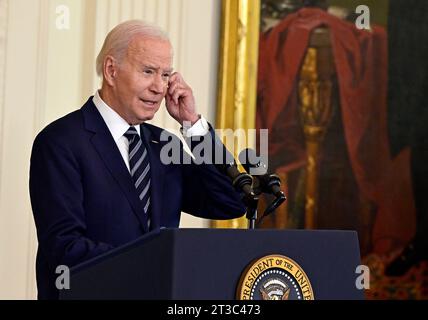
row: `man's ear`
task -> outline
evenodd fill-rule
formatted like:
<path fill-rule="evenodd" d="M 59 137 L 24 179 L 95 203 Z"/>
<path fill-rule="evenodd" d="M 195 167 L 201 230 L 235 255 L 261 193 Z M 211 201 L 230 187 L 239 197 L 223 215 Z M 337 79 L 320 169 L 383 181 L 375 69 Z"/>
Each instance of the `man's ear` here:
<path fill-rule="evenodd" d="M 115 78 L 117 74 L 117 63 L 114 57 L 108 55 L 104 60 L 103 68 L 103 72 L 104 78 L 108 85 L 113 86 L 115 82 Z"/>

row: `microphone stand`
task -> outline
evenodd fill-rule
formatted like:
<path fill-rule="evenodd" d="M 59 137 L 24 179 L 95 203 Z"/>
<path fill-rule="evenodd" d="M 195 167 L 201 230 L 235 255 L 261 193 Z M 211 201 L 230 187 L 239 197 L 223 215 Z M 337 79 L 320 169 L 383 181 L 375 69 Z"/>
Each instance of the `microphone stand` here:
<path fill-rule="evenodd" d="M 270 214 L 286 200 L 286 196 L 280 189 L 281 184 L 280 177 L 276 174 L 266 174 L 267 166 L 262 158 L 258 157 L 256 151 L 250 148 L 246 148 L 240 152 L 238 157 L 246 172 L 250 173 L 259 173 L 258 175 L 252 176 L 246 173 L 241 173 L 238 177 L 241 175 L 245 175 L 242 181 L 245 183 L 248 189 L 246 193 L 242 184 L 240 190 L 243 190 L 245 194 L 244 202 L 247 207 L 247 214 L 246 216 L 249 221 L 248 229 L 254 229 L 256 224 L 257 216 L 257 208 L 260 195 L 264 193 L 274 195 L 275 199 L 266 209 L 259 222 L 260 223 L 266 216 Z M 255 172 L 250 170 L 255 169 Z"/>
<path fill-rule="evenodd" d="M 270 214 L 287 199 L 284 194 L 280 189 L 280 180 L 278 176 L 274 174 L 268 175 L 268 181 L 264 181 L 262 185 L 260 185 L 260 179 L 247 173 L 239 172 L 234 164 L 232 164 L 227 167 L 226 171 L 232 180 L 232 183 L 235 189 L 243 193 L 243 197 L 242 200 L 247 208 L 246 213 L 246 217 L 248 220 L 248 229 L 255 229 L 257 217 L 259 197 L 262 193 L 273 194 L 276 198 L 268 207 L 265 211 L 259 223 L 268 215 Z"/>
<path fill-rule="evenodd" d="M 259 195 L 255 193 L 252 187 L 253 177 L 246 173 L 239 173 L 233 181 L 234 187 L 238 190 L 242 190 L 243 194 L 244 194 L 243 201 L 247 208 L 246 218 L 248 219 L 248 229 L 255 229 L 256 222 L 257 218 L 257 210 L 259 198 Z"/>
<path fill-rule="evenodd" d="M 250 199 L 246 202 L 247 208 L 247 212 L 246 217 L 248 220 L 248 229 L 255 229 L 256 222 L 257 218 L 257 210 L 259 198 L 257 195 L 254 195 L 254 197 Z"/>
<path fill-rule="evenodd" d="M 270 174 L 267 178 L 263 177 L 264 180 L 260 180 L 260 178 L 256 176 L 252 176 L 253 183 L 252 185 L 254 196 L 252 199 L 249 199 L 248 204 L 249 209 L 247 212 L 247 219 L 251 219 L 249 228 L 254 230 L 255 226 L 255 222 L 257 218 L 257 209 L 259 197 L 262 194 L 272 194 L 275 198 L 267 207 L 259 220 L 257 224 L 259 225 L 263 220 L 263 219 L 269 215 L 285 201 L 286 201 L 286 197 L 284 193 L 280 189 L 281 182 L 279 177 L 275 174 Z"/>

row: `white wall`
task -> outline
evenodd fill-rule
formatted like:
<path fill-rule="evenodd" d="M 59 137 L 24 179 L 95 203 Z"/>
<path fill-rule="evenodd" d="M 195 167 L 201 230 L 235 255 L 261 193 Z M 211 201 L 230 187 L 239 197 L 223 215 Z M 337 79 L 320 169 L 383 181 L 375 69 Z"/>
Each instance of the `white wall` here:
<path fill-rule="evenodd" d="M 215 0 L 5 0 L 0 0 L 0 299 L 32 299 L 36 297 L 34 265 L 37 243 L 29 199 L 28 184 L 29 160 L 33 138 L 45 125 L 63 115 L 80 107 L 98 86 L 99 82 L 95 75 L 94 61 L 106 34 L 117 23 L 132 18 L 139 18 L 159 24 L 169 32 L 175 51 L 174 68 L 182 73 L 187 82 L 193 87 L 200 112 L 213 122 L 215 117 L 215 107 L 220 1 Z M 58 30 L 55 23 L 58 15 L 55 11 L 59 5 L 65 5 L 70 11 L 70 29 Z M 167 114 L 165 110 L 161 110 L 152 122 L 163 127 L 178 129 L 178 125 Z M 208 222 L 185 215 L 182 222 L 183 227 L 204 227 Z"/>

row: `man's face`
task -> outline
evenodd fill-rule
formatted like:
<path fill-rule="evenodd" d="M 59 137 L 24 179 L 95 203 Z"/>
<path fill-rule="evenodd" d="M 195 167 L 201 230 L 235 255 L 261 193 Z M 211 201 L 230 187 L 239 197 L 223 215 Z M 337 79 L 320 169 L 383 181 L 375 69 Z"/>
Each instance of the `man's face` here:
<path fill-rule="evenodd" d="M 152 38 L 136 36 L 131 42 L 126 54 L 119 64 L 115 78 L 113 91 L 117 102 L 116 108 L 118 112 L 129 124 L 136 125 L 153 118 L 155 114 L 158 110 L 167 91 L 169 78 L 172 72 L 172 49 L 169 41 L 156 38 Z"/>

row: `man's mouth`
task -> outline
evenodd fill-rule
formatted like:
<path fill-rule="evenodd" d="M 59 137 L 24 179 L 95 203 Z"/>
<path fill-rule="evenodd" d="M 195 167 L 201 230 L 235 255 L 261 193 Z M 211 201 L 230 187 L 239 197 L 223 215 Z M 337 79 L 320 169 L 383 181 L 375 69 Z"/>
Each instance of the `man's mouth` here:
<path fill-rule="evenodd" d="M 140 99 L 141 101 L 150 106 L 154 106 L 159 103 L 157 102 L 159 101 L 153 100 L 141 99 L 140 97 Z"/>

